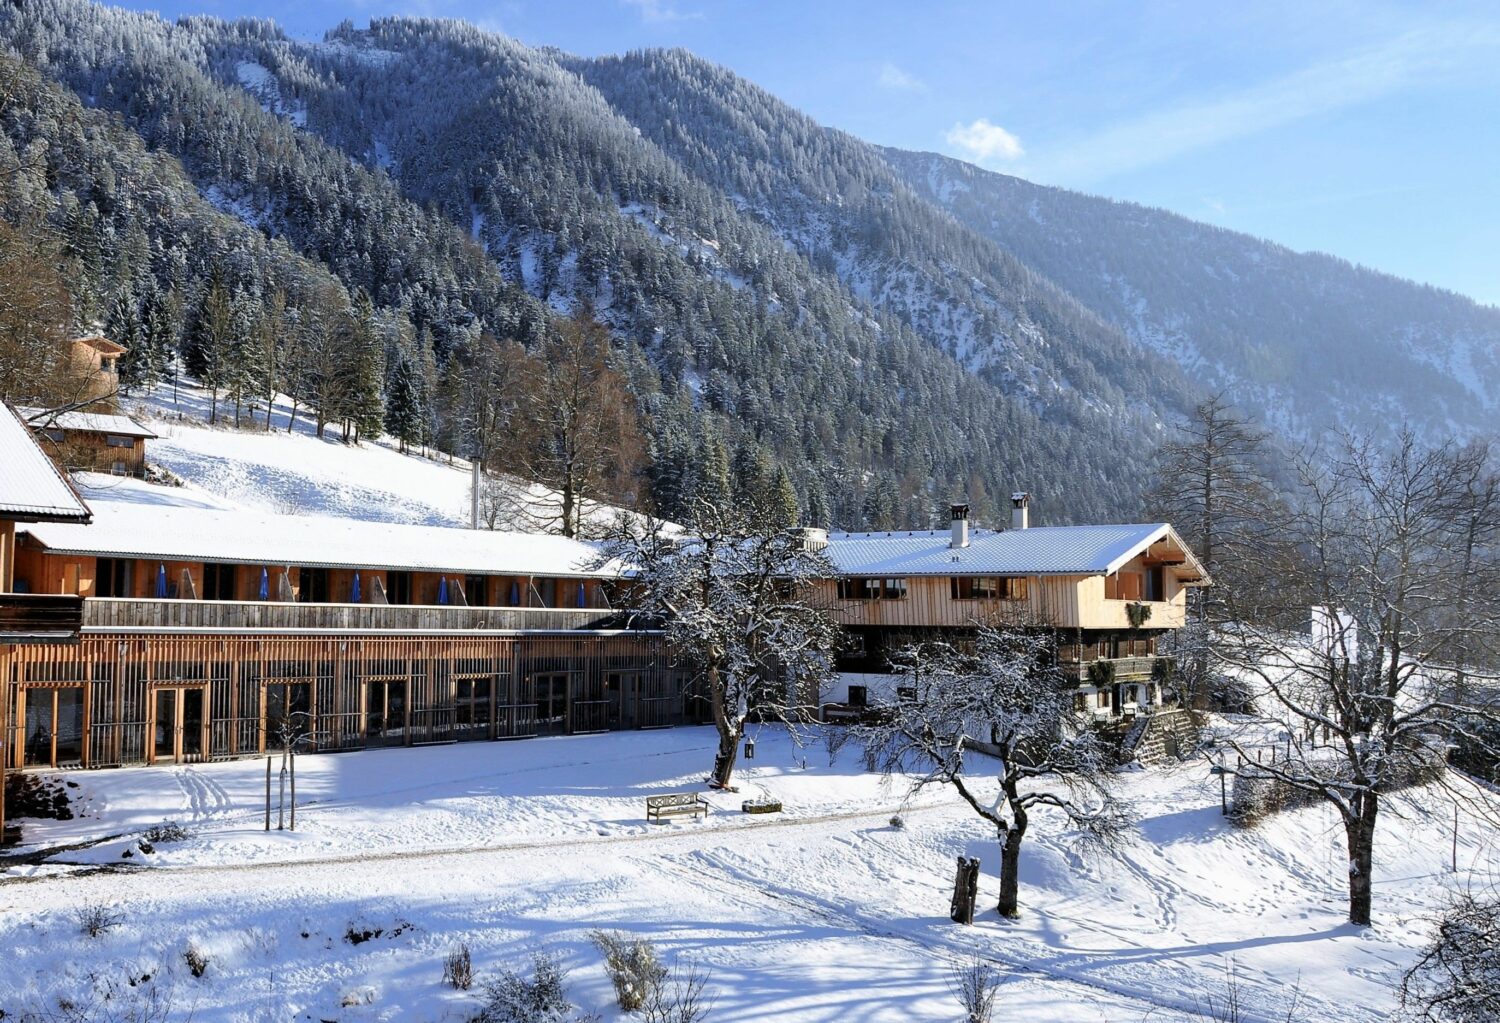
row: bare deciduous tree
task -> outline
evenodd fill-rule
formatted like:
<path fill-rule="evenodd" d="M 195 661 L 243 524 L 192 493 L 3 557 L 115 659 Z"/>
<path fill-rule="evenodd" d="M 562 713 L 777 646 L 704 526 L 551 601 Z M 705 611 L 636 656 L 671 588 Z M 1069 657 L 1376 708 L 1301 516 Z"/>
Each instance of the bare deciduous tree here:
<path fill-rule="evenodd" d="M 1465 495 L 1486 467 L 1477 449 L 1424 444 L 1405 432 L 1386 450 L 1351 438 L 1329 457 L 1302 457 L 1296 465 L 1298 485 L 1280 528 L 1294 545 L 1262 565 L 1270 585 L 1225 594 L 1230 619 L 1223 653 L 1231 668 L 1254 687 L 1261 710 L 1282 725 L 1287 737 L 1274 760 L 1250 766 L 1257 775 L 1329 803 L 1342 818 L 1348 850 L 1349 920 L 1370 924 L 1375 830 L 1384 796 L 1422 775 L 1449 739 L 1485 741 L 1479 725 L 1494 718 L 1493 708 L 1451 699 L 1453 659 L 1459 651 L 1478 649 L 1500 630 L 1500 607 L 1466 598 L 1494 551 L 1464 550 L 1461 539 L 1470 531 Z M 1229 744 L 1243 756 L 1254 757 L 1254 742 L 1230 735 Z M 1466 676 L 1495 682 L 1495 672 L 1470 666 Z"/>
<path fill-rule="evenodd" d="M 632 613 L 660 622 L 675 659 L 692 672 L 694 683 L 710 703 L 719 741 L 710 780 L 715 787 L 728 787 L 750 715 L 792 726 L 815 719 L 821 691 L 832 672 L 832 653 L 839 630 L 829 611 L 809 598 L 811 581 L 832 575 L 825 555 L 809 547 L 801 530 L 777 526 L 774 511 L 754 501 L 746 507 L 700 503 L 689 536 L 676 536 L 654 523 L 624 525 L 606 549 L 631 572 L 624 601 Z"/>
<path fill-rule="evenodd" d="M 931 784 L 952 785 L 968 805 L 995 828 L 1001 849 L 1001 888 L 998 909 L 1002 916 L 1017 917 L 1020 853 L 1033 811 L 1046 806 L 1059 810 L 1090 845 L 1109 845 L 1133 830 L 1133 815 L 1111 792 L 1111 754 L 1094 733 L 1079 726 L 1073 712 L 1073 685 L 1052 661 L 1056 641 L 1051 631 L 1028 622 L 979 625 L 972 646 L 933 641 L 910 647 L 894 658 L 895 685 L 906 693 L 877 722 L 860 727 L 859 735 L 872 766 L 888 774 L 915 773 L 917 788 Z"/>

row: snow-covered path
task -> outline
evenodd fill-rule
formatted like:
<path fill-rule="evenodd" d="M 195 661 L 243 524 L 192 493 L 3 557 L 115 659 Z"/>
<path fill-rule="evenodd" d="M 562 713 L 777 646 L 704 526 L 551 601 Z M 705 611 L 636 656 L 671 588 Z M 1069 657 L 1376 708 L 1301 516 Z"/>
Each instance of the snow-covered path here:
<path fill-rule="evenodd" d="M 1375 932 L 1345 927 L 1333 823 L 1317 810 L 1290 814 L 1253 833 L 1228 830 L 1217 812 L 1218 790 L 1203 768 L 1128 774 L 1122 780 L 1146 817 L 1141 838 L 1107 861 L 1082 861 L 1046 817 L 1036 822 L 1024 856 L 1023 920 L 1006 924 L 992 914 L 994 874 L 983 877 L 985 912 L 972 929 L 945 920 L 953 858 L 962 851 L 995 868 L 994 842 L 967 810 L 939 791 L 923 793 L 899 830 L 887 821 L 906 793 L 860 771 L 849 753 L 832 764 L 818 746 L 800 752 L 766 735 L 740 778 L 746 792 L 780 797 L 787 813 L 767 820 L 737 814 L 727 794 L 708 821 L 648 826 L 640 818 L 645 793 L 696 788 L 713 746 L 707 729 L 679 730 L 303 758 L 299 767 L 299 832 L 260 831 L 265 768 L 257 762 L 75 775 L 86 816 L 33 829 L 56 844 L 181 819 L 195 834 L 124 871 L 0 880 L 0 1008 L 26 1007 L 105 977 L 150 973 L 200 1020 L 461 1020 L 473 1012 L 474 998 L 441 987 L 441 959 L 457 941 L 468 942 L 481 975 L 523 964 L 533 949 L 553 948 L 573 966 L 573 999 L 612 1020 L 608 982 L 586 935 L 594 927 L 627 929 L 708 967 L 719 995 L 712 1020 L 949 1020 L 956 1016 L 948 984 L 951 965 L 974 953 L 1005 967 L 1004 1018 L 1050 1021 L 1176 1021 L 1221 989 L 1231 960 L 1253 1019 L 1276 1019 L 1299 980 L 1305 997 L 1298 1019 L 1371 1022 L 1390 1016 L 1393 987 L 1424 935 L 1420 918 L 1456 879 L 1441 870 L 1449 836 L 1437 825 L 1445 811 L 1409 801 L 1383 841 Z M 78 934 L 75 909 L 110 901 L 126 918 L 119 929 L 94 940 Z M 1493 866 L 1493 837 L 1477 829 L 1460 836 L 1466 866 Z M 123 838 L 60 858 L 120 865 Z M 182 964 L 189 942 L 210 955 L 209 972 L 193 979 Z M 351 945 L 345 933 L 378 930 L 381 937 Z"/>

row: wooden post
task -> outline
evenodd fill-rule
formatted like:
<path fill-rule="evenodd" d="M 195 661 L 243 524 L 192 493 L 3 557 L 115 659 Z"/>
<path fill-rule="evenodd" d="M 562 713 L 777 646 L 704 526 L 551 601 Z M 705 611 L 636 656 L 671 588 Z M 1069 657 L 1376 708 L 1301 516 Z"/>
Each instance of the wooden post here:
<path fill-rule="evenodd" d="M 278 810 L 278 830 L 285 830 L 285 802 L 287 777 L 286 758 L 286 751 L 283 749 L 282 760 L 282 765 L 279 775 Z"/>
<path fill-rule="evenodd" d="M 265 829 L 268 833 L 270 829 L 271 799 L 271 789 L 272 757 L 268 755 L 266 761 L 265 809 Z"/>
<path fill-rule="evenodd" d="M 295 772 L 295 750 L 291 750 L 290 755 L 290 794 L 291 798 L 290 811 L 290 830 L 295 831 L 296 825 L 296 795 Z"/>

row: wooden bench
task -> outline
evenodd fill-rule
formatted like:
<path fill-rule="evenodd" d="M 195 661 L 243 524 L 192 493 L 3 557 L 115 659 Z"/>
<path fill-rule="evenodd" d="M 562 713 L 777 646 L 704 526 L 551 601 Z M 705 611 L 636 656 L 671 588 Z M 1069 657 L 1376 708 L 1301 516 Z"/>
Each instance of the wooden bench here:
<path fill-rule="evenodd" d="M 700 814 L 706 817 L 710 807 L 705 798 L 696 793 L 685 792 L 659 795 L 646 797 L 647 817 L 648 821 L 660 822 L 667 817 L 687 814 L 695 817 Z"/>

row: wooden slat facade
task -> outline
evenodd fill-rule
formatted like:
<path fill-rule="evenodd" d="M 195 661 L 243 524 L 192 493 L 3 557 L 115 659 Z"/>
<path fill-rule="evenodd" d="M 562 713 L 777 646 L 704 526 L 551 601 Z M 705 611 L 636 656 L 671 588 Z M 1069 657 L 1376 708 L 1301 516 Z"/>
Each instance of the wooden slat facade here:
<path fill-rule="evenodd" d="M 340 635 L 261 633 L 147 634 L 90 629 L 76 647 L 15 647 L 6 665 L 4 717 L 9 716 L 8 757 L 11 767 L 88 767 L 227 759 L 278 748 L 279 722 L 296 713 L 295 727 L 310 733 L 304 748 L 327 751 L 667 726 L 703 717 L 682 673 L 673 668 L 658 635 L 635 632 L 518 635 L 415 633 Z"/>

